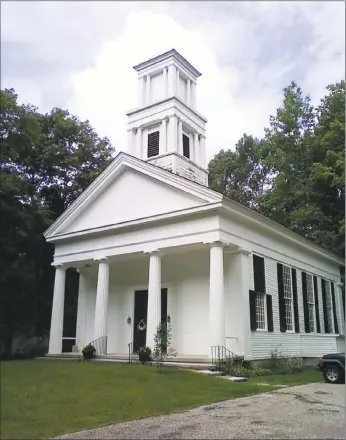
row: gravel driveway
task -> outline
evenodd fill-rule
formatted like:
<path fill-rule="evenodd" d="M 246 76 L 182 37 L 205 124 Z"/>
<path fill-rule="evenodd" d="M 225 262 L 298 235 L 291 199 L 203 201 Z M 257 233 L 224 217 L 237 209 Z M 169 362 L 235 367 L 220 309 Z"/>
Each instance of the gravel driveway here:
<path fill-rule="evenodd" d="M 238 439 L 338 439 L 345 438 L 345 386 L 318 383 L 288 388 L 284 388 L 268 393 L 226 401 L 172 414 L 123 423 L 62 436 L 58 438 L 91 439 Z"/>

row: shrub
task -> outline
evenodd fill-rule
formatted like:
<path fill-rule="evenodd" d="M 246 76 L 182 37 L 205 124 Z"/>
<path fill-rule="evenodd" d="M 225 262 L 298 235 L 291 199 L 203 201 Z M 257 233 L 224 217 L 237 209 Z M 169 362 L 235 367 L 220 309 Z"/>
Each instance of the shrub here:
<path fill-rule="evenodd" d="M 302 358 L 298 357 L 290 356 L 284 356 L 283 352 L 278 350 L 278 346 L 270 352 L 271 358 L 271 363 L 270 361 L 271 369 L 277 374 L 291 374 L 302 370 L 303 364 Z"/>
<path fill-rule="evenodd" d="M 157 326 L 156 332 L 154 338 L 154 342 L 153 357 L 157 366 L 160 372 L 164 361 L 168 359 L 176 356 L 176 351 L 171 348 L 172 331 L 171 324 L 162 320 Z"/>
<path fill-rule="evenodd" d="M 83 348 L 82 352 L 84 360 L 91 360 L 95 355 L 96 349 L 92 344 L 88 344 L 87 346 Z"/>
<path fill-rule="evenodd" d="M 245 366 L 239 366 L 234 363 L 232 359 L 226 361 L 220 366 L 220 370 L 223 375 L 228 375 L 238 377 L 252 377 L 270 375 L 274 373 L 268 369 L 258 368 L 250 368 L 249 364 L 245 364 L 248 368 L 243 367 Z"/>
<path fill-rule="evenodd" d="M 37 357 L 41 357 L 45 355 L 48 351 L 48 338 L 39 337 L 35 336 L 25 341 L 20 347 L 14 355 L 14 358 L 19 359 L 31 359 Z"/>

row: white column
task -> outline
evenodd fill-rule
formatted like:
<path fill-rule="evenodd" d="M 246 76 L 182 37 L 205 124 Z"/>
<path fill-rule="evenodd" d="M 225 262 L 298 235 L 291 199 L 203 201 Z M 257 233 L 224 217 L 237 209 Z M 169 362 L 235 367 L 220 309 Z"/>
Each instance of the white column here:
<path fill-rule="evenodd" d="M 141 128 L 137 128 L 136 141 L 136 156 L 141 159 L 142 157 L 142 130 Z"/>
<path fill-rule="evenodd" d="M 345 335 L 345 329 L 344 312 L 344 308 L 342 292 L 342 287 L 343 287 L 342 283 L 336 283 L 336 294 L 337 300 L 336 302 L 337 314 L 339 317 L 338 324 L 339 330 L 339 334 L 341 335 Z"/>
<path fill-rule="evenodd" d="M 175 83 L 175 79 L 176 75 L 175 70 L 175 66 L 172 65 L 168 67 L 168 95 L 169 97 L 174 96 L 175 93 L 174 92 L 175 86 L 174 88 Z"/>
<path fill-rule="evenodd" d="M 143 106 L 144 104 L 144 78 L 143 76 L 138 79 L 138 102 L 139 106 Z"/>
<path fill-rule="evenodd" d="M 239 321 L 241 324 L 239 331 L 238 339 L 241 352 L 249 361 L 252 355 L 252 337 L 250 325 L 249 298 L 249 256 L 252 252 L 242 248 L 235 254 L 236 258 L 235 262 L 237 269 L 236 269 L 239 281 L 238 287 L 239 285 L 238 299 L 241 303 L 240 312 L 240 317 Z"/>
<path fill-rule="evenodd" d="M 182 155 L 183 155 L 183 149 L 182 132 L 182 120 L 180 119 L 178 119 L 178 153 Z"/>
<path fill-rule="evenodd" d="M 147 75 L 146 78 L 146 93 L 145 104 L 147 105 L 151 103 L 151 80 L 150 75 Z"/>
<path fill-rule="evenodd" d="M 180 77 L 179 70 L 180 69 L 176 68 L 176 76 L 175 91 L 175 95 L 178 96 L 179 96 L 180 84 L 180 80 L 179 82 Z"/>
<path fill-rule="evenodd" d="M 79 285 L 78 294 L 77 313 L 76 336 L 76 344 L 78 348 L 80 352 L 92 339 L 88 340 L 87 329 L 87 298 L 88 280 L 86 274 L 78 270 L 79 274 Z"/>
<path fill-rule="evenodd" d="M 194 136 L 191 132 L 189 135 L 190 149 L 190 159 L 195 162 L 195 155 L 194 140 Z"/>
<path fill-rule="evenodd" d="M 161 319 L 161 257 L 158 252 L 154 252 L 150 254 L 149 267 L 148 297 L 147 327 L 146 344 L 148 346 L 153 350 L 154 346 L 154 337 L 157 329 L 157 325 L 160 323 Z"/>
<path fill-rule="evenodd" d="M 167 132 L 167 152 L 173 152 L 177 151 L 177 120 L 176 116 L 170 116 L 168 121 Z"/>
<path fill-rule="evenodd" d="M 194 135 L 194 143 L 193 149 L 194 147 L 194 160 L 197 165 L 201 165 L 200 154 L 199 136 L 199 134 L 195 132 Z"/>
<path fill-rule="evenodd" d="M 66 270 L 67 269 L 60 265 L 57 265 L 56 267 L 53 298 L 50 333 L 49 344 L 49 354 L 61 354 L 62 352 L 63 322 L 64 316 L 64 304 L 65 290 Z"/>
<path fill-rule="evenodd" d="M 165 154 L 167 151 L 167 118 L 164 118 L 162 121 L 161 126 L 160 135 L 159 154 Z"/>
<path fill-rule="evenodd" d="M 163 76 L 164 92 L 164 96 L 162 97 L 166 98 L 167 97 L 168 87 L 168 68 L 166 67 L 164 67 L 163 72 Z"/>
<path fill-rule="evenodd" d="M 215 242 L 210 245 L 210 276 L 209 299 L 209 318 L 210 340 L 211 346 L 225 346 L 225 334 L 224 311 L 224 278 L 223 247 L 222 243 Z"/>
<path fill-rule="evenodd" d="M 99 261 L 98 273 L 97 288 L 95 309 L 94 332 L 94 341 L 102 337 L 107 336 L 107 320 L 108 306 L 109 284 L 109 265 L 106 258 L 101 258 L 96 260 Z M 98 353 L 101 354 L 107 354 L 105 353 Z"/>
<path fill-rule="evenodd" d="M 203 135 L 200 138 L 200 144 L 199 149 L 200 153 L 200 166 L 206 169 L 207 168 L 206 159 L 205 139 L 205 138 Z"/>
<path fill-rule="evenodd" d="M 194 108 L 196 105 L 196 84 L 193 82 L 191 82 L 191 104 Z"/>
<path fill-rule="evenodd" d="M 191 81 L 189 78 L 187 81 L 187 95 L 186 97 L 188 106 L 189 105 L 191 105 Z"/>

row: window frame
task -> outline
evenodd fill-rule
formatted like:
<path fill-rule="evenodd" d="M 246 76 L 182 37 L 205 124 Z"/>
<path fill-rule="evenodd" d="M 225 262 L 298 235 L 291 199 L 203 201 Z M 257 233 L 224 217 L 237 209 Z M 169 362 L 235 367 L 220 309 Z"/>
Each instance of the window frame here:
<path fill-rule="evenodd" d="M 281 263 L 283 267 L 283 276 L 284 278 L 285 267 L 288 271 L 290 283 L 289 282 L 291 298 L 290 296 L 291 306 L 291 313 L 292 325 L 292 329 L 290 330 L 287 329 L 287 321 L 286 324 L 286 332 L 289 333 L 295 333 L 295 324 L 294 307 L 293 286 L 292 271 L 292 267 L 288 265 Z M 284 289 L 284 295 L 285 295 L 285 282 L 283 283 Z M 286 311 L 286 303 L 285 305 L 285 313 Z M 288 299 L 285 296 L 284 296 L 284 299 Z M 285 322 L 286 320 L 286 315 L 285 317 Z"/>
<path fill-rule="evenodd" d="M 308 277 L 311 277 L 311 283 L 313 299 L 312 301 L 314 313 L 313 312 L 314 322 L 314 327 L 312 331 L 310 324 L 311 326 L 310 315 L 309 318 L 310 333 L 315 334 L 317 334 L 317 326 L 316 309 L 316 305 L 315 296 L 316 292 L 315 291 L 313 279 L 314 275 L 310 274 L 312 273 L 305 272 L 306 274 L 307 295 L 306 297 L 307 299 L 307 305 L 309 309 L 309 304 L 311 304 L 308 300 Z"/>
<path fill-rule="evenodd" d="M 259 332 L 268 332 L 268 326 L 267 307 L 267 295 L 266 293 L 258 292 L 255 291 L 256 299 L 255 297 L 256 315 L 256 331 Z M 263 298 L 264 318 L 264 328 L 260 328 L 258 327 L 257 312 L 257 298 L 260 296 L 264 297 Z"/>
<path fill-rule="evenodd" d="M 331 281 L 325 279 L 326 293 L 326 302 L 327 316 L 328 326 L 329 328 L 328 310 L 329 309 L 330 309 L 331 315 L 331 331 L 327 333 L 327 331 L 326 330 L 330 330 L 328 329 L 330 328 L 326 329 L 325 328 L 325 334 L 335 334 L 335 325 L 334 321 L 333 304 L 333 298 L 331 286 Z M 329 295 L 330 303 L 330 308 L 328 305 L 328 297 Z M 327 284 L 329 287 L 329 291 L 328 293 Z"/>

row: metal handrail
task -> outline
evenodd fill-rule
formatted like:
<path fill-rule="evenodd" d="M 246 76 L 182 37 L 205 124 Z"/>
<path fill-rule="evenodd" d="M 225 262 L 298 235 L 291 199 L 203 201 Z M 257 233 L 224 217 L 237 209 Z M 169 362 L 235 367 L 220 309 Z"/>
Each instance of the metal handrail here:
<path fill-rule="evenodd" d="M 106 355 L 107 353 L 107 341 L 108 337 L 107 336 L 103 336 L 89 343 L 96 349 L 95 355 Z"/>
<path fill-rule="evenodd" d="M 128 353 L 129 351 L 128 358 L 128 363 L 131 363 L 132 362 L 133 352 L 133 341 L 129 343 L 128 346 Z"/>
<path fill-rule="evenodd" d="M 218 346 L 212 346 L 211 348 L 212 360 L 212 365 L 218 368 L 223 364 L 228 361 L 229 362 L 233 362 L 233 361 L 236 356 L 237 355 L 230 350 L 223 346 L 216 345 Z"/>

